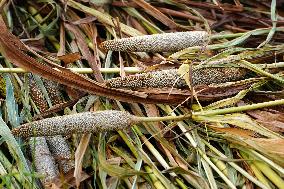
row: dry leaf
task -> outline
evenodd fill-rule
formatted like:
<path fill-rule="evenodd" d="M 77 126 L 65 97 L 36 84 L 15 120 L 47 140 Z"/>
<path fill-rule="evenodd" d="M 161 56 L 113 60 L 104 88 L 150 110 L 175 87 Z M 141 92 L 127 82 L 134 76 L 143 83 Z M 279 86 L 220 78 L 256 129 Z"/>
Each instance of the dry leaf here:
<path fill-rule="evenodd" d="M 62 61 L 66 64 L 72 63 L 76 61 L 81 59 L 81 56 L 79 52 L 74 52 L 76 53 L 71 53 L 56 57 L 58 58 L 58 59 Z"/>
<path fill-rule="evenodd" d="M 271 112 L 269 111 L 255 110 L 253 111 L 248 111 L 247 114 L 248 114 L 256 119 L 257 123 L 258 122 L 267 128 L 273 131 L 278 132 L 284 132 L 284 113 L 276 111 Z"/>
<path fill-rule="evenodd" d="M 83 158 L 85 154 L 87 148 L 90 140 L 91 134 L 85 134 L 83 135 L 82 136 L 80 142 L 76 150 L 75 155 L 75 166 L 74 175 L 76 182 L 76 187 L 79 187 L 80 183 L 80 182 L 82 179 L 82 164 Z"/>

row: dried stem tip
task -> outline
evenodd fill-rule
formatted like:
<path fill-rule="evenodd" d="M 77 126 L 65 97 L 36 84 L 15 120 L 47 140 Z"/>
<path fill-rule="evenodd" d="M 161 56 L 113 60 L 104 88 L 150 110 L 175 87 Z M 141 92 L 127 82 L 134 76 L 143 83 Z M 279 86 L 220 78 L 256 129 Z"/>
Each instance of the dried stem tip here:
<path fill-rule="evenodd" d="M 96 112 L 89 112 L 81 113 L 70 115 L 61 116 L 50 118 L 45 119 L 22 125 L 19 127 L 12 130 L 12 133 L 16 136 L 24 137 L 39 136 L 69 135 L 75 133 L 88 133 L 106 131 L 113 130 L 117 130 L 125 128 L 132 124 L 134 121 L 133 116 L 127 112 L 111 110 L 106 111 Z"/>
<path fill-rule="evenodd" d="M 198 46 L 203 45 L 208 42 L 209 36 L 207 32 L 203 31 L 189 31 L 187 32 L 166 33 L 160 34 L 148 35 L 126 38 L 118 39 L 106 41 L 101 44 L 101 47 L 107 50 L 119 51 L 136 52 L 168 52 L 177 51 L 193 46 Z"/>

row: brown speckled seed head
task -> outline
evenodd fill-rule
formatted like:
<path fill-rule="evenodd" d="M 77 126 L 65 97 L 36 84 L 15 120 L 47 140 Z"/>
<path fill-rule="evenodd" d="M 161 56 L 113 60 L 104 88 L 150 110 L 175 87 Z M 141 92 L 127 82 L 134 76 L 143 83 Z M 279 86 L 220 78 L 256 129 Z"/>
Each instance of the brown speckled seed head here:
<path fill-rule="evenodd" d="M 165 70 L 152 72 L 133 75 L 130 75 L 122 78 L 120 77 L 111 79 L 107 81 L 106 80 L 106 85 L 113 88 L 128 88 L 133 89 L 146 87 L 155 88 L 171 87 L 173 86 L 179 88 L 185 87 L 186 85 L 185 81 L 180 77 L 179 77 L 178 73 L 176 69 L 172 69 L 168 70 Z"/>
<path fill-rule="evenodd" d="M 227 82 L 231 82 L 240 80 L 245 78 L 245 77 L 249 71 L 247 69 L 234 67 L 210 67 L 206 68 L 203 68 L 194 70 L 192 74 L 193 82 L 193 86 L 202 85 L 218 84 Z"/>
<path fill-rule="evenodd" d="M 55 159 L 56 162 L 58 162 L 60 169 L 61 170 L 65 173 L 66 173 L 72 169 L 73 167 L 74 169 L 74 162 L 72 159 L 71 151 L 69 146 L 66 140 L 61 136 L 53 136 L 51 137 L 46 137 L 46 139 L 49 149 L 51 153 Z"/>
<path fill-rule="evenodd" d="M 31 97 L 38 108 L 40 112 L 44 112 L 45 111 L 49 109 L 47 108 L 49 108 L 47 103 L 42 92 L 38 86 L 37 85 L 35 81 L 32 77 L 32 74 L 29 74 L 29 81 L 30 93 Z"/>
<path fill-rule="evenodd" d="M 60 94 L 60 84 L 49 80 L 43 79 L 44 84 L 47 91 L 51 100 L 53 105 L 56 105 L 62 103 L 63 101 Z"/>
<path fill-rule="evenodd" d="M 91 133 L 96 132 L 116 130 L 123 129 L 129 126 L 133 123 L 133 115 L 129 114 L 128 112 L 112 110 L 106 110 L 108 111 L 93 112 L 89 112 L 81 113 L 70 115 L 61 116 L 50 118 L 45 119 L 22 125 L 19 127 L 12 130 L 12 133 L 16 136 L 24 137 L 39 136 L 69 135 L 75 133 Z"/>
<path fill-rule="evenodd" d="M 44 137 L 34 137 L 29 140 L 30 151 L 33 154 L 35 167 L 37 172 L 44 176 L 45 177 L 41 179 L 42 183 L 45 184 L 49 183 L 54 178 L 58 176 L 59 174 L 58 168 L 57 167 L 55 163 L 55 161 L 50 152 L 48 146 Z"/>
<path fill-rule="evenodd" d="M 48 110 L 49 108 L 46 100 L 43 93 L 39 87 L 37 85 L 31 74 L 29 74 L 29 81 L 30 93 L 31 97 L 36 105 L 39 109 L 40 112 L 43 112 Z M 53 105 L 59 104 L 63 102 L 63 101 L 60 94 L 60 89 L 59 84 L 52 81 L 47 80 L 42 78 L 42 80 L 43 82 L 50 99 Z"/>
<path fill-rule="evenodd" d="M 183 88 L 187 87 L 185 80 L 179 75 L 177 69 L 171 69 L 169 70 L 165 70 L 152 72 L 133 75 L 127 76 L 122 78 L 120 77 L 111 79 L 106 81 L 106 85 L 113 88 L 127 88 L 131 89 L 144 88 L 142 87 L 149 88 L 159 88 L 168 87 Z M 193 86 L 204 85 L 217 84 L 232 81 L 240 80 L 240 79 L 244 78 L 248 71 L 248 70 L 240 68 L 217 67 L 217 68 L 213 67 L 194 69 L 193 68 L 192 77 Z"/>
<path fill-rule="evenodd" d="M 117 51 L 138 52 L 172 52 L 177 51 L 193 46 L 203 45 L 208 42 L 209 37 L 207 32 L 203 31 L 190 31 L 186 32 L 166 33 L 160 34 L 148 35 L 126 38 L 118 39 L 106 41 L 101 44 L 102 49 Z"/>

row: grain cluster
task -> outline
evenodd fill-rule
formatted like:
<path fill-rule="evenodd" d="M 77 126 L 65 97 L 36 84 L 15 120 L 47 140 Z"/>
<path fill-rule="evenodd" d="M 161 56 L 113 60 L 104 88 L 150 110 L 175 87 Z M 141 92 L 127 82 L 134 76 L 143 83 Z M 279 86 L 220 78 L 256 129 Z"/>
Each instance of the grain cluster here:
<path fill-rule="evenodd" d="M 118 111 L 112 110 L 108 110 L 106 111 L 77 113 L 79 114 L 61 116 L 49 118 L 24 124 L 19 127 L 13 129 L 12 132 L 15 136 L 25 137 L 40 136 L 69 135 L 75 133 L 90 133 L 106 131 L 123 129 L 127 127 L 133 123 L 133 116 L 127 112 Z"/>
<path fill-rule="evenodd" d="M 62 136 L 54 136 L 52 137 L 48 137 L 44 138 L 40 137 L 31 138 L 30 140 L 35 139 L 35 142 L 39 141 L 36 145 L 41 151 L 45 151 L 51 153 L 50 156 L 52 156 L 58 164 L 61 170 L 66 173 L 75 167 L 71 157 L 71 151 L 67 142 Z M 29 82 L 30 94 L 32 99 L 39 110 L 41 112 L 47 111 L 49 107 L 47 101 L 44 96 L 42 91 L 38 86 L 31 74 L 29 74 Z M 59 92 L 59 84 L 55 83 L 55 82 L 44 79 L 42 79 L 45 88 L 53 105 L 59 104 L 63 102 Z M 49 161 L 44 161 L 39 164 L 36 164 L 36 169 L 41 172 L 45 172 L 45 175 L 53 174 L 54 171 L 50 173 L 47 172 L 52 169 L 40 170 L 46 167 L 53 166 L 51 159 Z M 34 151 L 36 159 L 40 159 L 43 154 L 38 151 Z M 30 144 L 30 148 L 33 149 L 33 144 Z M 42 159 L 47 159 L 47 157 L 43 156 Z"/>
<path fill-rule="evenodd" d="M 58 162 L 60 170 L 61 170 L 65 173 L 69 172 L 70 170 L 74 168 L 74 161 L 73 161 L 71 152 L 70 147 L 67 142 L 62 136 L 58 135 L 59 136 L 46 137 L 46 140 L 50 151 L 54 158 L 55 158 L 56 162 Z"/>
<path fill-rule="evenodd" d="M 106 85 L 110 87 L 117 88 L 127 88 L 131 89 L 144 88 L 160 88 L 167 87 L 184 88 L 188 87 L 185 81 L 179 74 L 177 69 L 172 69 L 168 70 L 164 70 L 152 72 L 144 73 L 122 77 L 114 78 L 106 81 Z M 208 67 L 206 68 L 200 68 L 192 70 L 192 85 L 195 86 L 200 85 L 204 85 L 217 84 L 226 82 L 235 81 L 242 79 L 245 77 L 248 71 L 242 68 L 228 67 Z"/>
<path fill-rule="evenodd" d="M 116 51 L 137 52 L 172 52 L 181 50 L 189 47 L 205 45 L 208 41 L 209 37 L 207 32 L 203 31 L 188 31 L 186 32 L 182 32 L 168 33 L 148 35 L 134 37 L 118 39 L 105 41 L 100 45 L 103 49 Z"/>
<path fill-rule="evenodd" d="M 37 172 L 44 176 L 41 180 L 43 184 L 46 184 L 52 181 L 52 179 L 53 179 L 59 175 L 59 171 L 56 165 L 55 160 L 50 151 L 49 150 L 47 143 L 44 137 L 34 137 L 30 138 L 29 143 L 30 149 L 33 156 L 35 167 Z"/>

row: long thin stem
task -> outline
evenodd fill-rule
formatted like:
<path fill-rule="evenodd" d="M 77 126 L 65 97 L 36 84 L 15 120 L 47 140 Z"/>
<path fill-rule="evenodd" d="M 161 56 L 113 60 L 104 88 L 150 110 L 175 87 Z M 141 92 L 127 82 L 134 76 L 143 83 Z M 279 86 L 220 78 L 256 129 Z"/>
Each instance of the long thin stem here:
<path fill-rule="evenodd" d="M 0 68 L 0 73 L 27 73 L 30 72 L 21 68 Z M 94 71 L 90 68 L 67 68 L 70 70 L 74 72 L 80 73 L 83 74 L 87 74 L 94 73 Z M 124 70 L 125 72 L 130 73 L 138 73 L 144 71 L 141 68 L 137 67 L 125 67 Z M 100 68 L 100 72 L 103 73 L 118 73 L 120 72 L 120 68 Z"/>
<path fill-rule="evenodd" d="M 173 116 L 155 117 L 138 117 L 134 116 L 133 121 L 136 122 L 150 122 L 167 121 L 179 121 L 191 118 L 192 115 L 191 114 L 185 114 L 187 115 Z"/>
<path fill-rule="evenodd" d="M 30 72 L 21 68 L 0 68 L 0 73 L 27 73 Z M 261 68 L 267 69 L 274 68 L 283 68 L 284 66 L 284 62 L 276 62 L 278 63 L 266 64 L 259 64 L 257 65 Z M 95 72 L 90 68 L 67 68 L 70 70 L 77 73 L 86 74 L 90 74 Z M 143 69 L 138 67 L 124 67 L 124 71 L 128 73 L 139 73 L 143 72 Z M 107 74 L 108 73 L 118 73 L 120 72 L 120 68 L 100 68 L 100 72 L 103 73 Z"/>
<path fill-rule="evenodd" d="M 215 115 L 226 114 L 239 112 L 251 110 L 257 109 L 274 106 L 281 105 L 283 105 L 284 103 L 284 99 L 280 99 L 282 100 L 277 100 L 266 102 L 259 103 L 248 105 L 236 107 L 227 108 L 223 109 L 211 110 L 199 112 L 193 112 L 192 114 L 193 118 L 195 116 L 206 116 Z"/>
<path fill-rule="evenodd" d="M 232 167 L 238 171 L 248 179 L 258 186 L 262 188 L 268 188 L 265 185 L 258 180 L 252 176 L 242 168 L 236 164 L 237 163 L 231 162 L 229 160 L 228 164 L 232 166 Z M 214 152 L 222 158 L 228 158 L 228 157 L 224 155 L 224 154 L 219 151 L 209 143 L 203 139 L 202 138 L 202 142 Z"/>

